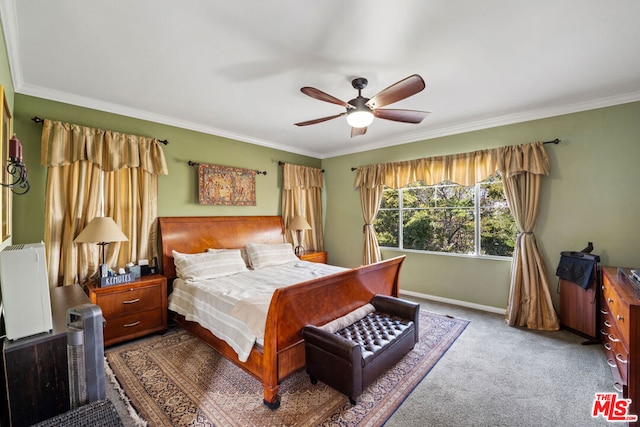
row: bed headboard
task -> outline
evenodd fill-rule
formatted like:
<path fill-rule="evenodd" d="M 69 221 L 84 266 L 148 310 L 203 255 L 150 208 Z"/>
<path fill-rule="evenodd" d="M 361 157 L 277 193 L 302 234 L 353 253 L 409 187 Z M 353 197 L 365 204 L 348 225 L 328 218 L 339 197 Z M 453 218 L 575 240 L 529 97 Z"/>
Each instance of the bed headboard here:
<path fill-rule="evenodd" d="M 283 222 L 281 216 L 215 216 L 211 217 L 159 217 L 159 236 L 161 255 L 162 274 L 173 280 L 176 276 L 172 250 L 184 253 L 196 253 L 205 252 L 207 248 L 224 249 L 236 249 L 243 248 L 247 242 L 264 243 L 285 243 L 285 238 Z"/>

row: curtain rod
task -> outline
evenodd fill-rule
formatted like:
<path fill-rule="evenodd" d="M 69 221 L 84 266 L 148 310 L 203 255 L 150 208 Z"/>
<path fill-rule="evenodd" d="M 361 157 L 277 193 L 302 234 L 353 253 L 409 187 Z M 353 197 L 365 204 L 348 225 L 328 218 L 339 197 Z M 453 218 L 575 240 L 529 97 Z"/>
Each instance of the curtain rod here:
<path fill-rule="evenodd" d="M 283 166 L 287 163 L 280 161 L 278 161 L 278 165 L 281 166 Z M 326 171 L 323 169 L 321 169 L 321 172 L 323 173 Z"/>
<path fill-rule="evenodd" d="M 31 120 L 33 120 L 35 123 L 42 124 L 44 121 L 45 120 L 37 116 L 33 116 Z M 163 143 L 161 144 L 168 145 L 169 143 L 169 141 L 165 139 L 166 140 L 158 140 L 158 142 Z"/>
<path fill-rule="evenodd" d="M 548 141 L 543 142 L 542 144 L 554 144 L 556 145 L 560 143 L 561 141 L 560 139 L 556 138 L 556 139 Z M 351 171 L 356 171 L 357 169 L 357 167 L 351 167 Z"/>
<path fill-rule="evenodd" d="M 190 160 L 186 162 L 188 166 L 199 166 L 200 164 L 199 162 L 195 162 Z M 267 171 L 253 170 L 259 175 L 267 175 Z"/>

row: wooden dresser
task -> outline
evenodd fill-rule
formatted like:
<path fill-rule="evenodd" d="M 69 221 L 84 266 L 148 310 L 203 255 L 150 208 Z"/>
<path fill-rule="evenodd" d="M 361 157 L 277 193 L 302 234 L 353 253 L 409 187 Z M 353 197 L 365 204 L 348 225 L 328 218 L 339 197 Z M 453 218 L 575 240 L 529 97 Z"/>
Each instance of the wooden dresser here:
<path fill-rule="evenodd" d="M 86 289 L 92 303 L 100 306 L 106 322 L 104 333 L 104 347 L 117 343 L 146 335 L 151 333 L 167 330 L 167 281 L 165 276 L 157 275 L 144 276 L 132 282 L 106 287 L 98 287 L 92 283 L 88 284 Z"/>
<path fill-rule="evenodd" d="M 623 393 L 624 397 L 632 400 L 629 409 L 628 414 L 640 415 L 640 291 L 623 275 L 619 275 L 617 267 L 603 267 L 603 274 L 601 300 L 601 326 L 600 330 L 608 364 L 611 368 L 615 388 Z"/>

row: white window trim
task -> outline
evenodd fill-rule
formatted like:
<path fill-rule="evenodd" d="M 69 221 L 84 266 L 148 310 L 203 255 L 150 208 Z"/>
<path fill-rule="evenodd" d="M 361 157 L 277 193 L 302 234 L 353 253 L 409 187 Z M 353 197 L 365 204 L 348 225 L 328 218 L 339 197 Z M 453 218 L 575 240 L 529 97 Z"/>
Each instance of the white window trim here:
<path fill-rule="evenodd" d="M 393 190 L 398 191 L 398 208 L 381 208 L 378 210 L 388 210 L 392 211 L 397 210 L 399 213 L 398 235 L 399 247 L 378 246 L 381 250 L 399 252 L 426 254 L 459 257 L 466 258 L 485 259 L 511 261 L 513 256 L 485 255 L 481 253 L 480 206 L 478 202 L 480 194 L 480 187 L 482 183 L 475 183 L 473 187 L 474 189 L 474 206 L 473 210 L 474 214 L 474 254 L 466 254 L 451 252 L 445 252 L 431 251 L 412 249 L 405 249 L 403 246 L 404 242 L 403 233 L 404 230 L 402 218 L 402 213 L 404 209 L 403 202 L 402 192 L 404 188 L 384 190 L 383 191 Z M 424 187 L 434 187 L 442 184 L 434 184 L 436 185 Z"/>

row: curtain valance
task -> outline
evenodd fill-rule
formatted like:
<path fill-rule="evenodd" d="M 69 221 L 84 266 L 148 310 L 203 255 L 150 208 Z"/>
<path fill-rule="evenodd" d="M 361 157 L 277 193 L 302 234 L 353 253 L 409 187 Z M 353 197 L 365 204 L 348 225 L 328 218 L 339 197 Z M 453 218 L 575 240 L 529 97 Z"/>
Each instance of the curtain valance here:
<path fill-rule="evenodd" d="M 283 166 L 284 170 L 283 175 L 283 190 L 291 190 L 296 187 L 299 187 L 305 189 L 314 188 L 323 188 L 323 182 L 322 171 L 321 169 L 298 165 L 286 163 Z"/>
<path fill-rule="evenodd" d="M 355 180 L 355 188 L 373 188 L 377 186 L 386 186 L 390 188 L 401 188 L 417 181 L 423 181 L 428 185 L 434 185 L 446 180 L 465 186 L 469 186 L 484 180 L 498 171 L 509 176 L 526 171 L 535 174 L 548 175 L 550 170 L 549 159 L 543 144 L 539 141 L 534 143 L 502 147 L 463 153 L 382 164 L 377 164 L 358 167 Z"/>
<path fill-rule="evenodd" d="M 168 175 L 168 170 L 163 151 L 157 139 L 88 127 L 44 119 L 41 148 L 41 165 L 48 167 L 69 165 L 79 161 L 86 161 L 96 164 L 103 171 L 114 171 L 126 168 L 141 168 L 150 173 L 157 175 Z"/>
<path fill-rule="evenodd" d="M 550 172 L 550 160 L 542 142 L 534 142 L 534 143 L 501 147 L 497 149 L 497 159 L 498 169 L 503 176 L 510 177 L 521 173 L 526 172 L 536 175 L 548 175 Z"/>

